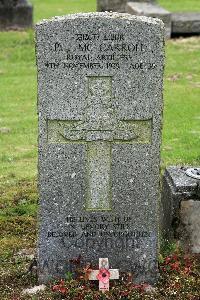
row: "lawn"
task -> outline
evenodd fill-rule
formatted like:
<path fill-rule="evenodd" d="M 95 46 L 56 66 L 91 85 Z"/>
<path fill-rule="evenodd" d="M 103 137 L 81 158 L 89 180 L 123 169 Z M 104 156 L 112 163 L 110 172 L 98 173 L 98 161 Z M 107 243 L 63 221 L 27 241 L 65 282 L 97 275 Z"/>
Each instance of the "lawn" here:
<path fill-rule="evenodd" d="M 158 0 L 157 2 L 162 6 L 168 10 L 173 12 L 174 11 L 188 11 L 192 12 L 197 11 L 195 12 L 200 12 L 200 1 L 198 0 Z"/>
<path fill-rule="evenodd" d="M 1 236 L 0 253 L 3 262 L 1 274 L 6 285 L 5 293 L 0 295 L 7 295 L 13 290 L 9 286 L 19 284 L 17 273 L 23 272 L 23 266 L 20 261 L 16 262 L 13 256 L 23 249 L 32 252 L 35 246 L 35 240 L 37 204 L 37 185 L 36 181 L 37 175 L 37 111 L 36 107 L 37 99 L 37 85 L 35 61 L 34 38 L 33 30 L 18 32 L 0 32 L 0 76 L 1 80 L 0 91 L 0 206 L 1 210 L 0 217 Z M 200 61 L 200 38 L 181 39 L 166 41 L 166 62 L 164 88 L 164 114 L 162 156 L 162 167 L 173 164 L 200 165 L 200 153 L 199 149 L 200 141 L 200 73 L 199 69 Z M 95 11 L 95 0 L 31 0 L 35 8 L 35 21 L 53 16 L 76 12 Z M 171 10 L 200 10 L 200 1 L 194 0 L 159 0 L 162 5 Z M 24 278 L 24 284 L 29 280 Z M 0 299 L 10 299 L 5 297 Z"/>

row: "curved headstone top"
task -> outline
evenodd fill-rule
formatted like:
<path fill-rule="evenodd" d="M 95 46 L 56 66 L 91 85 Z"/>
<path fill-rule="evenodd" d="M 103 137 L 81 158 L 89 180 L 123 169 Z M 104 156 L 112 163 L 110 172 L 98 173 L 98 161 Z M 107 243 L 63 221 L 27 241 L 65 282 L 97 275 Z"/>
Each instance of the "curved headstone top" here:
<path fill-rule="evenodd" d="M 157 277 L 158 221 L 160 152 L 163 102 L 162 97 L 164 59 L 164 27 L 161 20 L 116 13 L 89 13 L 63 16 L 43 21 L 36 25 L 36 47 L 38 78 L 39 153 L 39 176 L 40 198 L 38 262 L 39 282 L 46 282 L 52 277 L 61 277 L 71 269 L 70 260 L 80 255 L 87 261 L 96 264 L 101 257 L 108 258 L 112 267 L 123 272 L 131 272 L 136 282 L 155 282 Z"/>

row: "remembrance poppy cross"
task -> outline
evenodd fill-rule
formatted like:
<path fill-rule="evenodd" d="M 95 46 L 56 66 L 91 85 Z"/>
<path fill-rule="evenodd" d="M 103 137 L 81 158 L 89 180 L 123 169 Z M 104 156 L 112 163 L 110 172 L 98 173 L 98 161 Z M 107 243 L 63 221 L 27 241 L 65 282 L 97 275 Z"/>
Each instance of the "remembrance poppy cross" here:
<path fill-rule="evenodd" d="M 99 258 L 99 270 L 92 270 L 89 276 L 89 280 L 99 280 L 99 290 L 103 292 L 108 291 L 109 291 L 109 281 L 113 279 L 119 279 L 119 270 L 117 269 L 109 269 L 109 265 L 108 258 Z"/>

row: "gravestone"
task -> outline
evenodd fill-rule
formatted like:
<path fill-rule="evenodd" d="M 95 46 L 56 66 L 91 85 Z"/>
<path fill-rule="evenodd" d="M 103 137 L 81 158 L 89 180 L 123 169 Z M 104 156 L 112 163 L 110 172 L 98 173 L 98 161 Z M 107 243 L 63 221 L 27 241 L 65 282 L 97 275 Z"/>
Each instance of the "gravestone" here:
<path fill-rule="evenodd" d="M 157 275 L 158 213 L 159 187 L 159 175 L 162 111 L 163 107 L 162 96 L 164 53 L 164 26 L 161 20 L 115 13 L 90 13 L 71 15 L 45 20 L 36 25 L 36 45 L 38 76 L 39 153 L 39 179 L 40 201 L 38 257 L 39 282 L 44 282 L 53 277 L 64 276 L 65 272 L 71 270 L 70 260 L 80 255 L 88 262 L 97 264 L 100 257 L 108 257 L 111 269 L 118 269 L 122 272 L 132 272 L 136 282 L 155 282 Z"/>
<path fill-rule="evenodd" d="M 200 224 L 199 220 L 200 208 L 200 175 L 195 175 L 191 172 L 192 168 L 171 166 L 166 169 L 162 179 L 162 191 L 161 200 L 160 221 L 161 235 L 164 240 L 173 240 L 174 238 L 180 241 L 183 248 L 188 251 L 196 253 L 200 253 Z M 200 170 L 195 168 L 194 168 L 194 170 Z"/>
<path fill-rule="evenodd" d="M 0 29 L 4 29 L 23 28 L 30 27 L 32 26 L 33 18 L 33 7 L 26 1 L 28 0 L 0 0 Z"/>
<path fill-rule="evenodd" d="M 191 13 L 185 12 L 180 12 L 176 13 L 173 13 L 172 16 L 172 32 L 174 36 L 178 36 L 183 35 L 181 36 L 194 35 L 200 35 L 200 12 L 196 12 Z"/>
<path fill-rule="evenodd" d="M 148 1 L 142 2 L 136 2 L 128 1 L 126 5 L 126 12 L 130 14 L 144 16 L 158 18 L 162 20 L 165 25 L 165 34 L 166 38 L 170 38 L 171 36 L 171 13 L 165 9 L 158 5 L 154 3 L 146 2 Z"/>
<path fill-rule="evenodd" d="M 126 6 L 127 0 L 97 0 L 97 11 L 101 12 L 106 11 L 121 12 L 125 12 L 125 8 Z M 138 0 L 136 1 L 132 0 L 132 2 L 147 2 L 153 3 L 156 1 L 154 0 Z"/>

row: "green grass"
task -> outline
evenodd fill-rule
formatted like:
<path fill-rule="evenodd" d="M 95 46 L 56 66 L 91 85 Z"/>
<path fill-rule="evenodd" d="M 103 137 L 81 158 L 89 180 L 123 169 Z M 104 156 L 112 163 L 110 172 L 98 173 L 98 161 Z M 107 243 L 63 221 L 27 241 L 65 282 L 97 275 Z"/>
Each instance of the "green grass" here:
<path fill-rule="evenodd" d="M 30 178 L 36 175 L 36 162 L 37 128 L 36 99 L 36 73 L 34 53 L 34 46 L 33 31 L 31 30 L 26 32 L 4 32 L 0 33 L 0 59 L 1 63 L 0 68 L 1 85 L 0 98 L 1 107 L 0 126 L 0 143 L 1 147 L 0 156 L 0 176 L 19 179 L 22 178 Z"/>
<path fill-rule="evenodd" d="M 198 0 L 158 0 L 157 2 L 162 6 L 168 10 L 173 12 L 174 11 L 181 11 L 200 12 L 200 1 Z"/>
<path fill-rule="evenodd" d="M 34 13 L 34 18 L 35 22 L 45 18 L 49 18 L 54 16 L 63 15 L 71 13 L 82 12 L 96 11 L 96 0 L 58 0 L 60 1 L 52 0 L 31 0 L 30 2 L 34 5 L 35 15 Z"/>
<path fill-rule="evenodd" d="M 200 73 L 199 68 L 200 62 L 200 58 L 199 54 L 200 50 L 200 38 L 190 38 L 188 39 L 171 40 L 167 42 L 166 53 L 166 65 L 165 76 L 164 101 L 165 105 L 164 110 L 163 150 L 162 153 L 163 165 L 177 164 L 200 165 L 200 153 L 199 149 L 200 141 Z"/>

